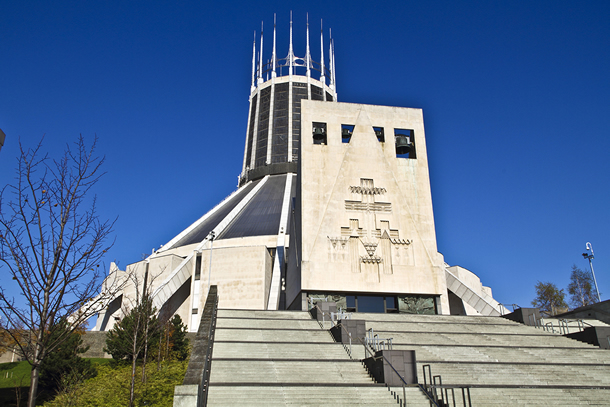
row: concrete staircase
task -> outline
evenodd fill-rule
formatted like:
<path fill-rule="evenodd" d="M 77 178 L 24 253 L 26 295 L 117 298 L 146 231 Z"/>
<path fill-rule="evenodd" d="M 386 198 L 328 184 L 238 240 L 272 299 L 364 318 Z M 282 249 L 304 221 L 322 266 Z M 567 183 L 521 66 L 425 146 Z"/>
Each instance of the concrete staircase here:
<path fill-rule="evenodd" d="M 360 362 L 351 360 L 341 344 L 335 343 L 328 331 L 322 330 L 307 312 L 274 311 L 219 310 L 213 352 L 208 400 L 209 406 L 337 406 L 398 406 L 397 402 L 384 385 L 374 383 Z M 426 396 L 417 388 L 408 388 L 407 393 L 407 406 L 429 406 Z"/>
<path fill-rule="evenodd" d="M 568 406 L 585 405 L 610 405 L 610 352 L 605 350 L 552 333 L 496 317 L 480 317 L 390 314 L 373 314 L 357 313 L 354 318 L 366 320 L 366 328 L 371 328 L 382 338 L 392 338 L 394 349 L 416 350 L 419 381 L 423 382 L 422 365 L 430 365 L 433 375 L 441 375 L 443 384 L 471 386 L 472 405 L 524 406 L 539 405 Z"/>

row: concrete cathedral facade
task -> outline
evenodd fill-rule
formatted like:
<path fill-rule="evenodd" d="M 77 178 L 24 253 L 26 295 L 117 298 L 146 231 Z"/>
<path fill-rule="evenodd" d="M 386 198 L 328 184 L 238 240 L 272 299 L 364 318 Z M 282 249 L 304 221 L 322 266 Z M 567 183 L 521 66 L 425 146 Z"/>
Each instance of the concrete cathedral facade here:
<path fill-rule="evenodd" d="M 475 274 L 463 268 L 446 264 L 437 248 L 422 109 L 345 103 L 337 101 L 333 40 L 328 45 L 328 59 L 324 57 L 325 42 L 321 32 L 321 62 L 314 61 L 310 53 L 308 24 L 306 56 L 294 56 L 290 21 L 290 46 L 285 59 L 276 56 L 276 31 L 274 26 L 271 60 L 263 63 L 263 35 L 261 31 L 259 51 L 253 43 L 252 78 L 243 165 L 237 190 L 145 260 L 129 265 L 122 271 L 112 264 L 108 280 L 123 279 L 127 281 L 122 292 L 98 317 L 95 330 L 108 330 L 123 314 L 131 299 L 142 294 L 144 283 L 158 310 L 167 314 L 179 314 L 191 330 L 196 332 L 209 286 L 217 284 L 220 308 L 273 310 L 282 309 L 306 309 L 313 298 L 330 297 L 342 309 L 352 312 L 391 312 L 475 315 L 500 315 L 504 311 Z"/>

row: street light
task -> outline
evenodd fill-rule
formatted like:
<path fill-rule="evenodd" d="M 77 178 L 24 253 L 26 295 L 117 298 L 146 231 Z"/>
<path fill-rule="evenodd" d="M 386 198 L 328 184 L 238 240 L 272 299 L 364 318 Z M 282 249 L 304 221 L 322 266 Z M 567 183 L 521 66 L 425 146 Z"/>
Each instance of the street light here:
<path fill-rule="evenodd" d="M 596 280 L 592 263 L 592 259 L 594 258 L 594 254 L 591 243 L 587 241 L 586 245 L 586 249 L 588 252 L 582 254 L 585 259 L 588 259 L 593 277 L 599 302 L 601 302 L 601 298 L 599 293 L 598 286 Z"/>
<path fill-rule="evenodd" d="M 212 229 L 208 235 L 208 239 L 209 239 L 211 244 L 210 249 L 209 271 L 208 282 L 208 293 L 209 295 L 211 278 L 212 256 L 213 246 L 213 242 L 215 238 L 215 233 Z"/>

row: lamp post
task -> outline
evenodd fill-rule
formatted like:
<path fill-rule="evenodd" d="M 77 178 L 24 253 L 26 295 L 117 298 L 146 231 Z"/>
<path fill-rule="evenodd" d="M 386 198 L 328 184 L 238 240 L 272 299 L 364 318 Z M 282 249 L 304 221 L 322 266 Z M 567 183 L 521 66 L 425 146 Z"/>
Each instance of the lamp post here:
<path fill-rule="evenodd" d="M 209 271 L 208 282 L 208 293 L 209 295 L 211 280 L 211 275 L 212 259 L 213 243 L 215 236 L 215 232 L 211 230 L 208 236 L 209 239 L 211 244 L 210 249 Z"/>
<path fill-rule="evenodd" d="M 586 246 L 586 248 L 587 252 L 582 254 L 585 259 L 588 259 L 593 277 L 597 294 L 598 298 L 598 302 L 601 302 L 601 298 L 599 293 L 598 286 L 596 280 L 592 263 L 592 259 L 594 258 L 594 254 L 591 243 L 587 241 Z"/>

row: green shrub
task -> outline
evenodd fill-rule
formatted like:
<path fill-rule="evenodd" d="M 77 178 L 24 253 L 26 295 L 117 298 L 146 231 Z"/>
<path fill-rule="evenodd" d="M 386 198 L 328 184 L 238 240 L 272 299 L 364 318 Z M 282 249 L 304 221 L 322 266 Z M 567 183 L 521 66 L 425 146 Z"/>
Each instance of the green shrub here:
<path fill-rule="evenodd" d="M 129 404 L 129 392 L 131 369 L 130 364 L 125 363 L 121 364 L 116 363 L 97 366 L 98 374 L 95 378 L 87 380 L 69 391 L 62 392 L 52 401 L 45 403 L 43 407 L 67 407 L 72 406 L 95 407 L 123 407 Z M 182 383 L 187 367 L 188 361 L 175 361 L 162 364 L 159 371 L 155 362 L 147 364 L 147 381 L 144 385 L 140 380 L 136 380 L 136 405 L 162 407 L 172 407 L 173 401 L 174 387 Z"/>

